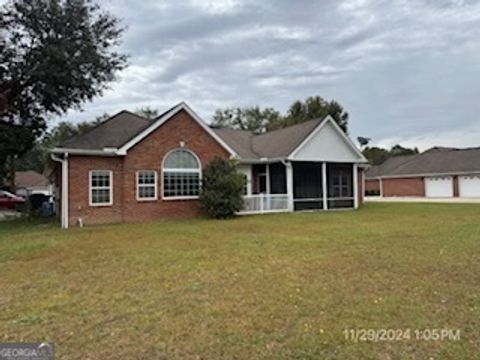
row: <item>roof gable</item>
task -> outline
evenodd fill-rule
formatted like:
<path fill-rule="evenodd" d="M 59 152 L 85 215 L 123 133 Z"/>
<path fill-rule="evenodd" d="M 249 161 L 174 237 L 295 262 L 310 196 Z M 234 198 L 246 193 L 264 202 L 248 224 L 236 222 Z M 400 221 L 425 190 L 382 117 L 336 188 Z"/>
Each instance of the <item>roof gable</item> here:
<path fill-rule="evenodd" d="M 324 121 L 317 126 L 292 152 L 289 156 L 289 159 L 307 161 L 324 161 L 347 162 L 368 162 L 364 156 L 348 137 L 342 129 L 338 125 L 334 119 L 327 115 Z"/>
<path fill-rule="evenodd" d="M 117 155 L 126 155 L 129 149 L 130 149 L 154 131 L 171 118 L 180 111 L 184 110 L 186 112 L 211 136 L 228 152 L 233 156 L 237 156 L 236 152 L 225 142 L 207 125 L 201 119 L 186 103 L 182 102 L 169 110 L 155 119 L 151 124 L 131 139 L 126 143 L 119 147 L 117 151 Z"/>

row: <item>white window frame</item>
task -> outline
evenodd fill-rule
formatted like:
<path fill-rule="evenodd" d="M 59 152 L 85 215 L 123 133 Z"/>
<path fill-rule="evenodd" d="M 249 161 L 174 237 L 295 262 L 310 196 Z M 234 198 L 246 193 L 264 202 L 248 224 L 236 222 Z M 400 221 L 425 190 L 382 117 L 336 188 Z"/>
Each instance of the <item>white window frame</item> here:
<path fill-rule="evenodd" d="M 192 151 L 188 149 L 184 148 L 177 148 L 169 151 L 164 157 L 162 163 L 161 179 L 162 183 L 162 200 L 168 201 L 175 200 L 194 200 L 199 198 L 199 195 L 193 196 L 165 196 L 164 175 L 165 172 L 171 172 L 198 173 L 199 177 L 199 191 L 201 190 L 202 176 L 202 165 L 200 160 L 198 156 Z M 180 151 L 180 150 L 188 152 L 194 156 L 198 163 L 199 167 L 198 169 L 188 169 L 164 168 L 165 161 L 172 153 L 176 151 Z"/>
<path fill-rule="evenodd" d="M 110 170 L 95 169 L 89 171 L 89 206 L 96 207 L 108 206 L 112 206 L 113 204 L 113 172 Z M 92 190 L 97 189 L 107 189 L 107 187 L 101 187 L 95 186 L 97 187 L 92 187 L 92 178 L 93 172 L 105 172 L 109 174 L 109 182 L 110 186 L 108 187 L 109 191 L 109 195 L 110 201 L 107 203 L 93 203 L 92 200 Z"/>
<path fill-rule="evenodd" d="M 157 171 L 153 170 L 142 170 L 144 169 L 136 171 L 136 199 L 138 202 L 151 201 L 156 201 L 158 198 L 158 182 Z M 154 176 L 154 184 L 140 184 L 139 181 L 139 174 L 143 172 L 153 172 Z M 154 186 L 154 196 L 152 197 L 140 197 L 140 188 L 143 187 L 152 187 L 150 186 Z"/>

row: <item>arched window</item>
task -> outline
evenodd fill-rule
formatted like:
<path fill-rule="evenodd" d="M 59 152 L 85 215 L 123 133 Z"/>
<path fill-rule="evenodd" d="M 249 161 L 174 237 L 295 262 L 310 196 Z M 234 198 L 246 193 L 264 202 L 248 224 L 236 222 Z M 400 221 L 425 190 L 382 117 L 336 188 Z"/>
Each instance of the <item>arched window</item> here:
<path fill-rule="evenodd" d="M 164 159 L 163 166 L 163 198 L 194 198 L 198 197 L 200 189 L 201 167 L 198 157 L 190 151 L 185 149 L 177 149 L 168 153 Z"/>

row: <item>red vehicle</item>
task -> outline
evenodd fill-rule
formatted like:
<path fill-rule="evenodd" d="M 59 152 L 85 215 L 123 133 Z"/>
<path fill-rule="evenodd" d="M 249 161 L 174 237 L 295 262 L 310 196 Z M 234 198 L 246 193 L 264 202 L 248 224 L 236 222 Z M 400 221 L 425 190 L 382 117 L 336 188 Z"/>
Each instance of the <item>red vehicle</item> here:
<path fill-rule="evenodd" d="M 15 205 L 20 205 L 25 203 L 25 199 L 23 199 L 23 198 L 6 191 L 1 191 L 0 189 L 0 209 L 13 209 L 17 206 Z"/>

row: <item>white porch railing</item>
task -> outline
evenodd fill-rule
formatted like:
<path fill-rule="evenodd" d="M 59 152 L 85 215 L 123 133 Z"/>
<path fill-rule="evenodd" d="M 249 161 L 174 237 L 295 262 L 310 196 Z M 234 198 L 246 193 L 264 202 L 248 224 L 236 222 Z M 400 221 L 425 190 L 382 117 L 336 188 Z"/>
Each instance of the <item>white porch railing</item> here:
<path fill-rule="evenodd" d="M 266 213 L 281 212 L 285 212 L 289 211 L 289 200 L 287 194 L 260 194 L 256 195 L 252 195 L 244 196 L 244 205 L 243 209 L 238 214 L 253 214 Z"/>

